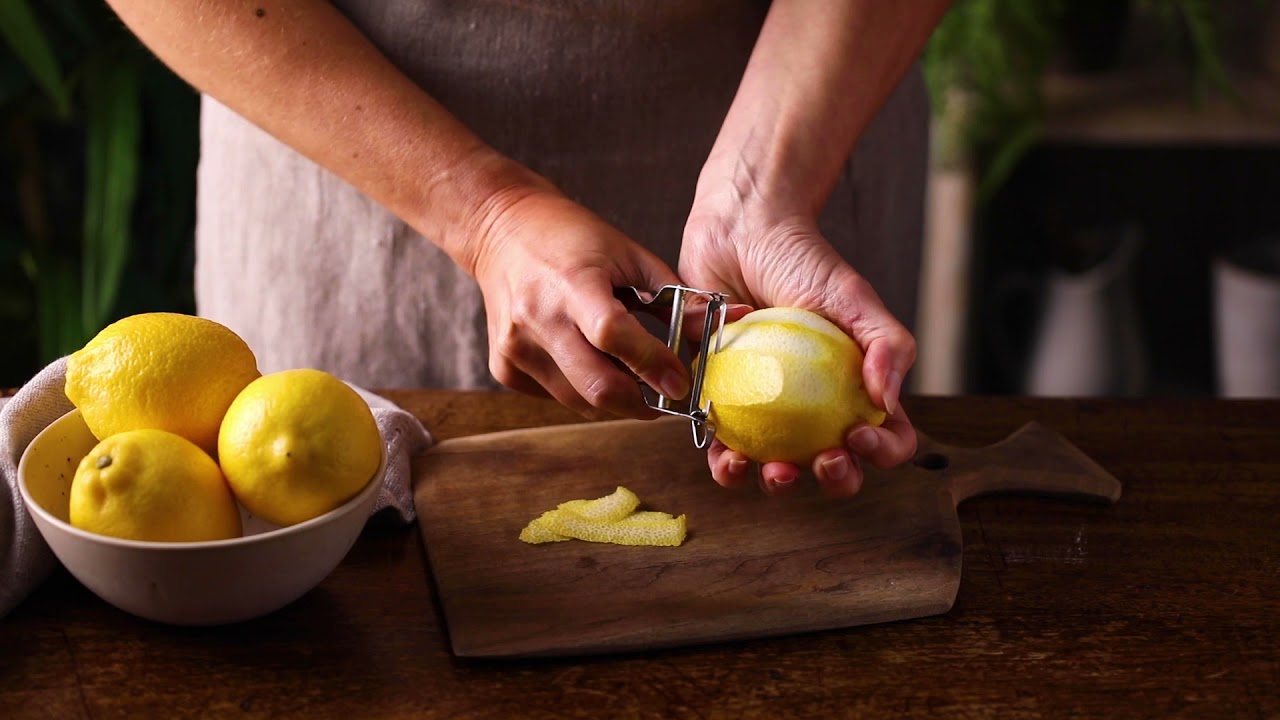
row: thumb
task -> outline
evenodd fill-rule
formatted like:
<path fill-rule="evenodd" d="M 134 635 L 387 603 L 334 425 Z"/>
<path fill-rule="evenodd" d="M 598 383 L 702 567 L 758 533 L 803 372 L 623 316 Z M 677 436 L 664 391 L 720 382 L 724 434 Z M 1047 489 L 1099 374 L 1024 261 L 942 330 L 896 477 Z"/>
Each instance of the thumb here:
<path fill-rule="evenodd" d="M 864 352 L 863 375 L 864 384 L 873 402 L 891 415 L 896 412 L 904 379 L 915 359 L 915 342 L 903 328 L 906 340 L 886 335 L 872 340 Z"/>

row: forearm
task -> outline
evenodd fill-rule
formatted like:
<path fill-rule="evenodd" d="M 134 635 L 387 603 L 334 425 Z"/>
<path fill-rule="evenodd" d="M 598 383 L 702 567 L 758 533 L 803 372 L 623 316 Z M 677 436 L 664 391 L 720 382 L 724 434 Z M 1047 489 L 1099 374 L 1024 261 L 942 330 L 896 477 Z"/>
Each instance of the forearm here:
<path fill-rule="evenodd" d="M 193 0 L 189 2 L 154 2 L 150 0 L 107 0 L 122 20 L 156 55 L 188 83 L 215 98 L 288 145 L 349 182 L 436 242 L 470 273 L 474 260 L 473 240 L 494 203 L 542 181 L 487 146 L 386 59 L 338 10 L 325 0 Z"/>
<path fill-rule="evenodd" d="M 858 139 L 918 55 L 951 0 L 913 0 L 889 3 L 883 0 L 776 0 L 771 8 L 730 109 L 699 180 L 698 198 L 730 193 L 733 206 L 763 204 L 777 211 L 818 215 Z"/>

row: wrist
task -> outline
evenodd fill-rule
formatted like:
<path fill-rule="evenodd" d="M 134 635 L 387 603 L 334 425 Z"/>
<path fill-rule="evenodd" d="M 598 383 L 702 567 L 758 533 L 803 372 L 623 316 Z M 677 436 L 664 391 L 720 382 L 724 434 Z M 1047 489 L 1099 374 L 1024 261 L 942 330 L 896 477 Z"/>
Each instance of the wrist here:
<path fill-rule="evenodd" d="M 777 226 L 816 221 L 823 201 L 801 190 L 800 185 L 769 167 L 769 161 L 761 162 L 743 152 L 713 152 L 699 176 L 690 215 L 690 229 L 702 233 L 710 233 L 727 238 L 738 238 L 757 235 Z"/>
<path fill-rule="evenodd" d="M 486 145 L 478 144 L 461 155 L 451 167 L 432 178 L 422 196 L 416 227 L 426 236 L 433 239 L 468 274 L 475 277 L 496 243 L 499 220 L 512 207 L 533 194 L 559 192 L 551 183 L 534 172 Z"/>

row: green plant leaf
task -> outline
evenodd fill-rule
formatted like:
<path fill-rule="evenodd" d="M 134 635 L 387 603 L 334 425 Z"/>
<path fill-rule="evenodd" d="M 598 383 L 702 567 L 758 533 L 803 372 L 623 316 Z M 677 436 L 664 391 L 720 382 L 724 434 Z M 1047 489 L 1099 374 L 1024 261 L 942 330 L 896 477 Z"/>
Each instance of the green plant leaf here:
<path fill-rule="evenodd" d="M 1003 185 L 1018 164 L 1039 138 L 1040 128 L 1039 123 L 1028 123 L 1001 142 L 991 155 L 977 189 L 976 198 L 981 205 L 987 203 Z"/>
<path fill-rule="evenodd" d="M 76 302 L 78 295 L 76 291 L 78 276 L 71 264 L 51 258 L 44 258 L 39 264 L 40 271 L 37 280 L 40 363 L 46 363 L 80 348 L 88 338 L 82 334 L 79 309 Z"/>
<path fill-rule="evenodd" d="M 132 245 L 131 221 L 137 191 L 141 145 L 139 64 L 131 59 L 92 63 L 86 77 L 85 90 L 86 122 L 86 152 L 82 305 L 85 332 L 92 334 L 106 324 L 115 305 L 121 276 Z"/>
<path fill-rule="evenodd" d="M 1034 143 L 1044 116 L 1041 82 L 1058 45 L 1060 20 L 1067 6 L 1060 0 L 956 0 L 933 34 L 925 50 L 923 66 L 937 116 L 960 125 L 951 129 L 953 138 L 963 140 L 968 149 L 953 148 L 950 157 L 972 156 L 977 149 L 994 150 L 982 164 L 978 200 L 990 197 Z M 949 114 L 946 105 L 960 98 L 963 112 Z"/>
<path fill-rule="evenodd" d="M 31 74 L 53 103 L 59 115 L 64 118 L 70 114 L 70 95 L 51 44 L 27 0 L 7 0 L 0 4 L 0 35 Z"/>
<path fill-rule="evenodd" d="M 1190 42 L 1192 89 L 1196 102 L 1202 102 L 1210 89 L 1215 89 L 1238 103 L 1240 99 L 1229 79 L 1218 48 L 1217 18 L 1213 8 L 1209 3 L 1195 0 L 1184 0 L 1176 3 Z"/>

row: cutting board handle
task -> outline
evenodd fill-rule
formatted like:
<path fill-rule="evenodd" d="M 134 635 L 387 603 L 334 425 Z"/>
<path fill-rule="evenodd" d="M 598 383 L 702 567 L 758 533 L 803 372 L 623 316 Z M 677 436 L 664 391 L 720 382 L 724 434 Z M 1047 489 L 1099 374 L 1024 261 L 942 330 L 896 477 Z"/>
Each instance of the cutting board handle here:
<path fill-rule="evenodd" d="M 1001 493 L 1048 495 L 1096 502 L 1113 503 L 1120 497 L 1121 486 L 1118 480 L 1055 430 L 1038 422 L 1030 422 L 999 442 L 983 448 L 961 448 L 938 443 L 922 433 L 919 437 L 919 450 L 912 462 L 918 467 L 940 473 L 948 485 L 956 505 L 973 496 Z"/>

